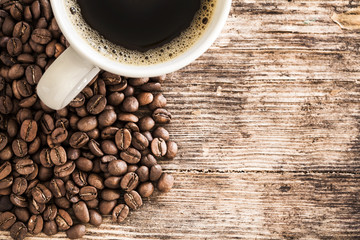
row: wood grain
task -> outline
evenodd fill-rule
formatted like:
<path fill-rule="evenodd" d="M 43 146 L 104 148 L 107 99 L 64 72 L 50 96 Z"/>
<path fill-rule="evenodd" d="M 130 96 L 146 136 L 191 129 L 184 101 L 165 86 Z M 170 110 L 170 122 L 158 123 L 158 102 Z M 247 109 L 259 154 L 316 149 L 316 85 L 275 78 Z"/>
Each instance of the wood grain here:
<path fill-rule="evenodd" d="M 108 218 L 101 228 L 89 228 L 85 239 L 360 239 L 360 208 L 359 203 L 360 153 L 360 115 L 359 108 L 360 50 L 359 33 L 354 31 L 344 31 L 330 19 L 334 12 L 343 12 L 359 6 L 359 1 L 324 0 L 234 0 L 228 23 L 214 45 L 201 57 L 191 65 L 170 75 L 164 86 L 164 93 L 168 100 L 168 108 L 173 114 L 174 119 L 169 129 L 171 136 L 179 145 L 179 156 L 174 160 L 161 163 L 166 171 L 174 173 L 176 183 L 172 192 L 151 197 L 140 210 L 135 212 L 121 225 L 111 223 Z M 36 240 L 49 238 L 43 234 L 29 239 Z M 0 239 L 8 239 L 8 232 L 2 232 Z M 64 233 L 56 235 L 54 239 L 65 239 Z"/>

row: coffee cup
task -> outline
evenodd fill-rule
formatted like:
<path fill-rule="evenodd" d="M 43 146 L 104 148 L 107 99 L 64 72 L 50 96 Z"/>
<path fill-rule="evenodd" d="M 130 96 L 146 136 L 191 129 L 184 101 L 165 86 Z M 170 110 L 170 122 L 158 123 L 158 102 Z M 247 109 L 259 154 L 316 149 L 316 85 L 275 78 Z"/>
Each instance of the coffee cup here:
<path fill-rule="evenodd" d="M 68 14 L 75 10 L 68 4 L 69 0 L 51 0 L 51 4 L 55 18 L 60 28 L 70 45 L 55 61 L 45 72 L 40 81 L 37 87 L 37 93 L 41 100 L 49 107 L 56 110 L 60 109 L 68 105 L 97 74 L 102 70 L 131 78 L 160 76 L 177 70 L 184 67 L 192 62 L 206 51 L 216 39 L 220 33 L 225 23 L 231 7 L 231 0 L 213 0 L 217 3 L 213 6 L 211 17 L 206 21 L 206 26 L 197 39 L 181 52 L 173 57 L 164 58 L 154 62 L 143 63 L 134 61 L 125 62 L 109 54 L 104 53 L 104 49 L 98 49 L 90 44 L 80 31 L 76 25 L 76 15 Z M 137 54 L 145 56 L 146 52 Z"/>

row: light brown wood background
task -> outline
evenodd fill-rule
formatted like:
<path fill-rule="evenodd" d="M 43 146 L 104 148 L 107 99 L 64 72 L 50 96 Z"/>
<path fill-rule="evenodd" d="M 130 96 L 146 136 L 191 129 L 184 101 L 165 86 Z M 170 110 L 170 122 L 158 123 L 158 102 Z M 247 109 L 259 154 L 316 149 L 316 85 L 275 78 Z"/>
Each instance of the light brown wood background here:
<path fill-rule="evenodd" d="M 145 202 L 144 207 L 133 213 L 123 224 L 112 224 L 108 218 L 101 228 L 89 227 L 86 239 L 360 239 L 360 107 L 360 32 L 343 31 L 330 18 L 333 12 L 342 12 L 360 5 L 358 0 L 234 0 L 231 12 L 227 25 L 214 45 L 204 55 L 191 65 L 169 76 L 164 89 L 174 120 L 170 127 L 171 137 L 180 145 L 179 155 L 174 161 L 161 163 L 165 170 L 174 174 L 176 181 L 173 191 L 166 194 L 156 194 Z M 54 239 L 65 239 L 65 233 L 57 234 Z M 29 239 L 48 239 L 44 234 Z M 0 239 L 6 239 L 10 236 L 4 231 Z"/>

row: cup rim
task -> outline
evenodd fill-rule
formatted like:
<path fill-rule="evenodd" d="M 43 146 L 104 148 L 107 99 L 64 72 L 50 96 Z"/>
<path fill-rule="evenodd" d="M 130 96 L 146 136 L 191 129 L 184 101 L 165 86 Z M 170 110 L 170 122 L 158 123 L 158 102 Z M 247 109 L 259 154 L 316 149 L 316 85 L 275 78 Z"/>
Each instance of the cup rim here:
<path fill-rule="evenodd" d="M 231 0 L 218 0 L 212 20 L 206 30 L 198 40 L 187 50 L 171 60 L 160 63 L 148 65 L 133 65 L 119 62 L 110 59 L 100 53 L 86 42 L 76 31 L 71 23 L 70 19 L 65 12 L 66 11 L 64 1 L 66 0 L 50 0 L 55 18 L 59 27 L 67 40 L 77 53 L 95 65 L 104 70 L 117 74 L 129 77 L 151 77 L 163 75 L 180 69 L 191 63 L 205 52 L 213 43 L 220 34 L 222 29 L 225 24 L 231 8 Z"/>

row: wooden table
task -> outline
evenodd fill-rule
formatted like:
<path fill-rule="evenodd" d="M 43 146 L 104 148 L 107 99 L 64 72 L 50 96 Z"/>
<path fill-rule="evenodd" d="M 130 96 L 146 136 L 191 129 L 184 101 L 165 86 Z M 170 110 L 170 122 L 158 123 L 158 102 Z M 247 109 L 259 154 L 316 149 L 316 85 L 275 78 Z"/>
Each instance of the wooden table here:
<path fill-rule="evenodd" d="M 133 213 L 123 224 L 113 224 L 107 219 L 100 229 L 89 227 L 86 239 L 360 239 L 360 155 L 360 114 L 359 110 L 360 96 L 360 33 L 342 30 L 330 18 L 333 12 L 343 12 L 359 5 L 359 1 L 327 0 L 234 0 L 232 10 L 227 25 L 218 39 L 209 51 L 191 65 L 171 75 L 165 85 L 165 93 L 174 119 L 170 127 L 171 136 L 180 146 L 178 158 L 170 162 L 161 162 L 165 170 L 174 174 L 176 181 L 173 191 L 166 194 L 156 194 L 145 202 L 144 207 Z M 44 234 L 30 239 L 49 239 Z M 9 233 L 0 234 L 0 239 L 8 239 Z M 54 239 L 64 239 L 66 234 L 60 233 Z"/>

